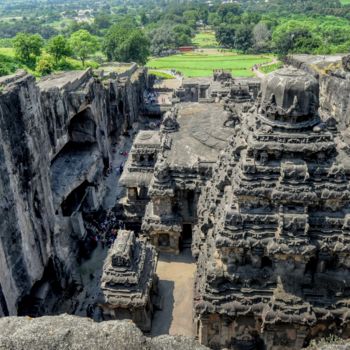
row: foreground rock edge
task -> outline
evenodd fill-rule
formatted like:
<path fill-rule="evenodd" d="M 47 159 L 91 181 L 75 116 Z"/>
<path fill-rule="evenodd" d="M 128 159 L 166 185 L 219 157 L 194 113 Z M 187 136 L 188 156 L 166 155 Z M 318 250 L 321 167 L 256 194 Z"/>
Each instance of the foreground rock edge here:
<path fill-rule="evenodd" d="M 182 336 L 173 336 L 165 335 L 153 338 L 145 337 L 132 321 L 109 321 L 98 323 L 88 318 L 84 318 L 65 314 L 58 316 L 46 316 L 38 318 L 20 317 L 6 317 L 0 319 L 0 350 L 10 350 L 14 349 L 19 350 L 25 349 L 48 350 L 53 349 L 57 350 L 64 349 L 76 350 L 80 349 L 89 350 L 100 350 L 105 349 L 114 350 L 151 350 L 155 349 L 160 350 L 164 349 L 171 350 L 204 350 L 209 348 L 200 345 L 193 338 Z"/>

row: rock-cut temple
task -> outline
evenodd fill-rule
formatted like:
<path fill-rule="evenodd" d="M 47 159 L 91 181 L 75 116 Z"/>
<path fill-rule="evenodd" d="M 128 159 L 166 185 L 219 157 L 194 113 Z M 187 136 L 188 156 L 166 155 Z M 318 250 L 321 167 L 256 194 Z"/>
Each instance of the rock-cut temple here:
<path fill-rule="evenodd" d="M 238 349 L 299 349 L 316 335 L 333 331 L 349 336 L 350 297 L 349 158 L 338 148 L 337 135 L 327 122 L 322 122 L 318 114 L 319 100 L 319 84 L 314 77 L 294 68 L 287 68 L 269 75 L 262 83 L 261 91 L 254 106 L 248 112 L 239 114 L 239 121 L 228 145 L 215 166 L 212 178 L 202 192 L 198 206 L 198 223 L 196 227 L 193 248 L 198 257 L 194 302 L 194 320 L 197 334 L 201 343 L 218 350 L 224 347 Z"/>

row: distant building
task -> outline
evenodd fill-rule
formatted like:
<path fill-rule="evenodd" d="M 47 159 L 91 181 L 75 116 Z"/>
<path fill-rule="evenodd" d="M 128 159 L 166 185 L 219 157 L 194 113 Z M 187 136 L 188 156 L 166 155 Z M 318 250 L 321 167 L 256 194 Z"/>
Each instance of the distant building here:
<path fill-rule="evenodd" d="M 181 52 L 190 52 L 195 50 L 195 47 L 193 46 L 182 46 L 177 49 Z"/>

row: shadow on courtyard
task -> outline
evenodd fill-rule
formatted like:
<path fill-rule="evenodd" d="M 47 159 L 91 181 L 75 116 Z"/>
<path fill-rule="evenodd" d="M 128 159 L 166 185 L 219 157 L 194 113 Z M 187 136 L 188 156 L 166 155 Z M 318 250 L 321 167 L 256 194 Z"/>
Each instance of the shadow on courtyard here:
<path fill-rule="evenodd" d="M 152 328 L 151 335 L 156 336 L 165 334 L 169 334 L 170 327 L 173 320 L 174 296 L 174 282 L 166 280 L 159 280 L 159 293 L 162 299 L 162 310 L 157 310 L 154 315 L 152 323 Z"/>

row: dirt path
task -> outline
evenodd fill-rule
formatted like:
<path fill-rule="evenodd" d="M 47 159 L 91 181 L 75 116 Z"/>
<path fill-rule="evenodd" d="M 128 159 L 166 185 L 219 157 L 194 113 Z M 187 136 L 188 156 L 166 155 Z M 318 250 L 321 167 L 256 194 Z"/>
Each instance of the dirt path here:
<path fill-rule="evenodd" d="M 151 336 L 156 336 L 164 334 L 193 336 L 192 315 L 193 283 L 194 281 L 195 263 L 191 255 L 190 249 L 183 251 L 179 256 L 160 254 L 157 270 L 157 274 L 159 278 L 159 287 L 160 293 L 163 299 L 163 309 L 156 312 L 153 319 Z"/>
<path fill-rule="evenodd" d="M 253 69 L 254 74 L 259 78 L 264 78 L 266 74 L 261 71 L 260 70 L 261 67 L 269 66 L 274 64 L 278 63 L 278 59 L 276 57 L 270 62 L 259 65 L 253 66 L 252 71 Z"/>

